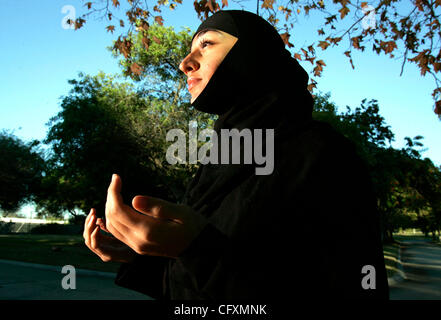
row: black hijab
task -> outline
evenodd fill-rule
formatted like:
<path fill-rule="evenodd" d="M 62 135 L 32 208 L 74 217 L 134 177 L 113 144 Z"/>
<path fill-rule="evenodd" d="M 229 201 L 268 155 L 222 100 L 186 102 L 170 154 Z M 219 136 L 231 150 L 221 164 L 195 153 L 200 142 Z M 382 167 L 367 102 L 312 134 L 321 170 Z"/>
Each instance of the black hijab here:
<path fill-rule="evenodd" d="M 235 44 L 218 67 L 204 89 L 191 105 L 199 111 L 220 115 L 213 128 L 219 135 L 221 129 L 264 129 L 274 129 L 274 138 L 275 150 L 279 142 L 308 124 L 311 120 L 313 98 L 307 89 L 308 75 L 285 47 L 284 42 L 274 27 L 261 17 L 249 12 L 237 10 L 223 10 L 214 14 L 202 23 L 194 34 L 193 39 L 199 32 L 207 30 L 218 30 L 226 32 L 238 38 Z M 188 187 L 183 202 L 203 214 L 207 214 L 238 184 L 255 172 L 256 164 L 213 164 L 201 165 L 195 177 Z"/>

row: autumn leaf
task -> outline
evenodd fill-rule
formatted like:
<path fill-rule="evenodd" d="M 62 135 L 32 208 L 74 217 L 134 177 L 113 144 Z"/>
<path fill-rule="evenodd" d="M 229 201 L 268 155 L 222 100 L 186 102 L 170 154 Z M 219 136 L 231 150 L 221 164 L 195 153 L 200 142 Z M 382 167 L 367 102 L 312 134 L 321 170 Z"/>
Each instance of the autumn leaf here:
<path fill-rule="evenodd" d="M 309 15 L 309 11 L 311 7 L 307 6 L 303 6 L 305 7 L 303 8 L 305 12 L 305 15 Z"/>
<path fill-rule="evenodd" d="M 386 41 L 380 41 L 380 47 L 383 48 L 383 49 L 386 54 L 391 53 L 395 48 L 396 50 L 397 46 L 395 42 L 393 41 L 384 42 Z"/>
<path fill-rule="evenodd" d="M 286 46 L 287 45 L 289 47 L 293 47 L 293 43 L 292 45 L 289 41 L 289 37 L 290 37 L 289 33 L 285 32 L 287 33 L 280 34 L 280 35 L 282 39 Z"/>
<path fill-rule="evenodd" d="M 120 20 L 120 26 L 123 27 L 124 27 L 124 21 L 122 20 Z"/>
<path fill-rule="evenodd" d="M 307 86 L 307 88 L 311 93 L 315 87 L 316 89 L 316 86 L 317 82 L 315 80 L 311 79 L 311 83 Z"/>
<path fill-rule="evenodd" d="M 86 20 L 83 19 L 83 18 L 79 18 L 74 22 L 75 24 L 75 30 L 80 29 L 86 21 Z"/>
<path fill-rule="evenodd" d="M 326 49 L 330 44 L 326 41 L 319 41 L 319 42 L 318 46 L 322 48 L 322 50 L 326 50 Z"/>
<path fill-rule="evenodd" d="M 120 52 L 122 52 L 125 58 L 128 58 L 129 54 L 130 55 L 132 43 L 129 40 L 125 39 L 122 43 L 121 41 L 119 48 Z"/>
<path fill-rule="evenodd" d="M 261 8 L 268 9 L 273 9 L 273 5 L 275 1 L 276 0 L 264 0 L 261 6 Z"/>
<path fill-rule="evenodd" d="M 352 39 L 351 37 L 353 47 L 356 49 L 360 49 L 359 40 L 360 42 L 360 37 L 353 37 Z"/>
<path fill-rule="evenodd" d="M 325 66 L 325 62 L 324 64 L 323 60 L 319 60 L 317 61 L 316 62 L 316 67 L 313 69 L 315 77 L 316 76 L 320 76 L 323 70 L 323 66 Z"/>
<path fill-rule="evenodd" d="M 331 43 L 335 45 L 339 45 L 337 44 L 343 39 L 340 37 L 331 38 L 333 37 L 327 37 L 326 40 L 327 40 Z"/>
<path fill-rule="evenodd" d="M 350 10 L 349 8 L 345 6 L 346 7 L 344 7 L 339 10 L 340 14 L 340 18 L 342 19 L 347 15 Z"/>
<path fill-rule="evenodd" d="M 325 33 L 323 29 L 318 29 L 320 30 L 316 30 L 318 31 L 318 35 L 324 35 Z"/>
<path fill-rule="evenodd" d="M 120 4 L 118 0 L 112 0 L 113 2 L 114 7 L 118 8 L 116 7 L 120 6 Z"/>
<path fill-rule="evenodd" d="M 219 6 L 217 2 L 214 0 L 207 0 L 206 7 L 208 7 L 208 8 L 211 12 L 215 12 L 215 11 L 219 10 Z"/>
<path fill-rule="evenodd" d="M 222 0 L 222 8 L 227 7 L 228 7 L 228 1 L 226 0 Z"/>
<path fill-rule="evenodd" d="M 84 5 L 87 5 L 87 8 L 90 9 L 91 9 L 92 3 L 93 2 L 88 2 Z"/>
<path fill-rule="evenodd" d="M 148 22 L 142 19 L 140 22 L 139 28 L 145 31 L 148 31 L 149 27 L 149 26 Z"/>
<path fill-rule="evenodd" d="M 115 29 L 115 26 L 111 25 L 110 25 L 106 27 L 107 31 L 113 33 Z"/>
<path fill-rule="evenodd" d="M 337 19 L 337 15 L 332 15 L 330 16 L 325 18 L 326 22 L 325 21 L 325 25 L 332 23 L 333 21 Z"/>
<path fill-rule="evenodd" d="M 156 22 L 160 25 L 162 26 L 163 24 L 163 18 L 160 16 L 156 16 L 155 18 L 155 22 Z"/>
<path fill-rule="evenodd" d="M 435 105 L 435 109 L 434 111 L 437 115 L 441 115 L 441 100 L 437 100 L 439 101 L 436 101 Z"/>
<path fill-rule="evenodd" d="M 302 60 L 301 57 L 302 56 L 298 53 L 295 53 L 294 56 L 294 58 L 298 60 Z"/>
<path fill-rule="evenodd" d="M 143 69 L 142 67 L 135 62 L 131 64 L 130 69 L 132 72 L 133 73 L 139 76 L 141 73 Z"/>
<path fill-rule="evenodd" d="M 145 49 L 148 50 L 149 48 L 150 41 L 149 40 L 147 37 L 143 37 L 142 39 L 142 43 L 143 43 Z"/>

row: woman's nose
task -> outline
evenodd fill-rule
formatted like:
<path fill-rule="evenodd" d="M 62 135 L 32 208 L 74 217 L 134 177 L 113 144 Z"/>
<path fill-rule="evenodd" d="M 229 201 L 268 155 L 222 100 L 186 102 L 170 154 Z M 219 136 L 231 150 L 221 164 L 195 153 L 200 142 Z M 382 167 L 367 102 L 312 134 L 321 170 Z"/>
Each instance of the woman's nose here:
<path fill-rule="evenodd" d="M 199 64 L 194 59 L 191 55 L 192 54 L 189 54 L 183 59 L 179 66 L 179 69 L 187 75 L 190 71 L 194 71 L 198 69 L 199 68 Z"/>

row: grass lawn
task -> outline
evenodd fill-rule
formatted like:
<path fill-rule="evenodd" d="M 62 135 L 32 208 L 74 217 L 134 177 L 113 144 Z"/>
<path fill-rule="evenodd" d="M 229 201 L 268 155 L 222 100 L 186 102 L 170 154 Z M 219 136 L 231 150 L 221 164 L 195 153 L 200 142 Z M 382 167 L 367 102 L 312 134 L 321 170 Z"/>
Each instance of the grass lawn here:
<path fill-rule="evenodd" d="M 104 263 L 93 253 L 85 246 L 83 237 L 80 235 L 50 235 L 16 234 L 10 234 L 6 235 L 0 235 L 0 259 L 4 259 L 43 264 L 62 266 L 67 265 L 72 265 L 76 268 L 112 272 L 117 272 L 120 264 L 110 262 Z"/>

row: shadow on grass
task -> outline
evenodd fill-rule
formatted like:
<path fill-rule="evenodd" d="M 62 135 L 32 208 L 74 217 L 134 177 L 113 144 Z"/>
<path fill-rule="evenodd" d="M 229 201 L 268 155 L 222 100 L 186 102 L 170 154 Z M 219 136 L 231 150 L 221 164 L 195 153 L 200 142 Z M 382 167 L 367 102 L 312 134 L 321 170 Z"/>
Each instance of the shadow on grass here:
<path fill-rule="evenodd" d="M 42 264 L 61 266 L 68 265 L 72 265 L 77 268 L 109 272 L 117 272 L 120 264 L 111 262 L 105 263 L 101 261 L 98 257 L 87 248 L 81 235 L 62 235 L 18 234 L 10 234 L 6 235 L 0 235 L 0 259 L 12 260 Z"/>

